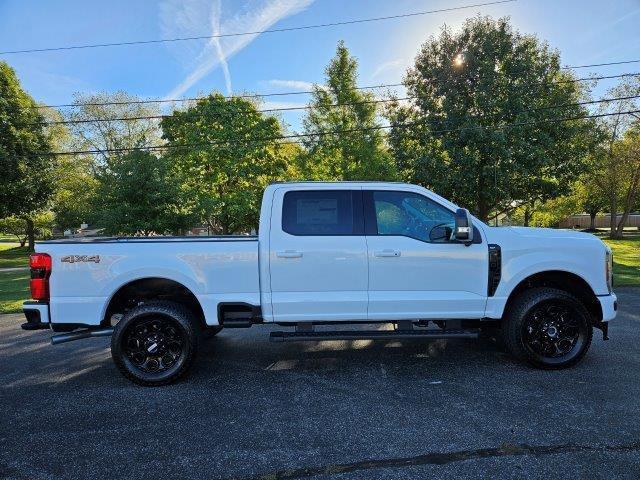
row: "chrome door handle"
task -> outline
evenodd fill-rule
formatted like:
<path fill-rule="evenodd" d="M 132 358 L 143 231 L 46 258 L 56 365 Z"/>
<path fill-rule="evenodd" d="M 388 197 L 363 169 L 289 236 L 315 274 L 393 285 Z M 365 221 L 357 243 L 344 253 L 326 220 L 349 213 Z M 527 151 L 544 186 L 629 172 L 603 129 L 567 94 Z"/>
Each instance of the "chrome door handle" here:
<path fill-rule="evenodd" d="M 386 249 L 385 250 L 379 251 L 374 252 L 374 256 L 377 257 L 400 257 L 402 253 L 398 250 Z"/>
<path fill-rule="evenodd" d="M 281 251 L 276 253 L 277 257 L 282 258 L 299 258 L 303 256 L 302 252 L 300 252 L 292 250 L 288 250 L 284 251 Z"/>

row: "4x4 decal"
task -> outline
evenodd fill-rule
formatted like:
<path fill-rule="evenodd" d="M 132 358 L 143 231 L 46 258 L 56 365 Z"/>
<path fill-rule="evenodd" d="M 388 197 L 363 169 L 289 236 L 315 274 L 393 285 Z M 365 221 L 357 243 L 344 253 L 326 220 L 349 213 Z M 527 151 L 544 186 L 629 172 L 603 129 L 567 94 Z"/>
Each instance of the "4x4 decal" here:
<path fill-rule="evenodd" d="M 98 263 L 100 262 L 100 255 L 69 255 L 61 257 L 61 262 L 66 263 L 91 262 Z"/>

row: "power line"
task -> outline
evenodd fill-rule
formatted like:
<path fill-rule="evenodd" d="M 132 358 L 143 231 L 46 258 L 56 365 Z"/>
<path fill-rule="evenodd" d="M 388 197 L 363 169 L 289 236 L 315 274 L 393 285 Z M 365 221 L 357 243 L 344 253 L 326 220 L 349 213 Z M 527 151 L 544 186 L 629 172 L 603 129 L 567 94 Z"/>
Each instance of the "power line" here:
<path fill-rule="evenodd" d="M 231 140 L 185 144 L 136 147 L 128 147 L 99 150 L 100 149 L 56 152 L 39 152 L 40 155 L 58 156 L 67 155 L 80 155 L 129 152 L 134 151 L 154 151 L 159 150 L 201 147 L 229 144 L 240 144 L 259 143 L 282 140 L 286 143 L 298 143 L 298 141 L 290 141 L 294 139 L 350 133 L 376 131 L 393 128 L 407 128 L 413 126 L 422 125 L 426 122 L 416 121 L 393 125 L 380 125 L 372 127 L 325 131 L 303 134 L 296 134 L 275 136 L 242 140 Z M 615 115 L 640 114 L 640 110 L 631 110 L 612 113 L 607 113 L 567 117 L 560 117 L 520 122 L 501 125 L 479 125 L 429 131 L 430 135 L 472 130 L 498 130 L 543 123 L 562 122 L 585 119 L 601 118 Z"/>
<path fill-rule="evenodd" d="M 621 61 L 602 63 L 596 64 L 582 65 L 572 66 L 566 66 L 562 69 L 575 69 L 588 68 L 606 66 L 622 65 L 625 64 L 640 63 L 640 59 L 633 60 Z"/>
<path fill-rule="evenodd" d="M 103 118 L 67 120 L 40 122 L 21 124 L 23 126 L 46 126 L 66 124 L 75 124 L 98 123 L 122 121 L 157 120 L 172 117 L 172 115 L 169 114 L 165 115 L 152 115 L 131 117 Z M 609 98 L 571 103 L 539 107 L 516 112 L 514 113 L 525 113 L 525 112 L 586 105 L 639 98 L 640 96 L 634 96 Z M 354 102 L 337 103 L 326 105 L 326 107 L 338 107 L 371 104 L 376 104 L 410 100 L 421 98 L 420 96 L 405 96 L 407 97 L 369 100 Z M 314 108 L 310 105 L 295 107 L 285 107 L 255 110 L 260 113 L 268 113 L 284 111 L 307 110 Z M 211 112 L 199 116 L 200 118 L 213 117 L 225 117 L 238 114 L 235 112 Z"/>
<path fill-rule="evenodd" d="M 140 100 L 101 102 L 81 102 L 68 104 L 46 105 L 36 105 L 28 107 L 40 109 L 49 108 L 53 109 L 86 106 L 105 106 L 128 105 L 155 103 L 172 103 L 194 101 L 202 100 L 208 96 L 201 96 L 197 97 L 185 97 L 177 99 L 160 99 Z M 524 85 L 540 85 L 553 84 L 572 83 L 586 81 L 591 81 L 638 76 L 640 72 L 631 72 L 616 75 L 596 76 L 585 77 L 574 79 L 564 79 L 545 82 L 531 82 Z M 306 91 L 295 91 L 274 93 L 238 95 L 222 96 L 227 99 L 238 98 L 242 99 L 253 98 L 259 99 L 264 97 L 298 95 L 307 95 L 315 92 L 308 90 Z M 392 83 L 367 86 L 355 87 L 356 90 L 371 90 L 383 88 L 392 88 L 405 85 L 401 83 Z M 295 109 L 302 109 L 307 107 L 295 107 Z"/>
<path fill-rule="evenodd" d="M 7 51 L 0 52 L 0 55 L 29 53 L 73 50 L 108 47 L 166 43 L 231 37 L 246 36 L 268 33 L 276 33 L 324 28 L 365 23 L 407 18 L 479 7 L 516 2 L 518 0 L 499 0 L 497 1 L 487 2 L 433 10 L 394 15 L 351 20 L 345 21 L 271 29 L 257 31 L 228 33 L 213 35 L 206 35 L 186 37 L 118 42 L 53 47 Z"/>

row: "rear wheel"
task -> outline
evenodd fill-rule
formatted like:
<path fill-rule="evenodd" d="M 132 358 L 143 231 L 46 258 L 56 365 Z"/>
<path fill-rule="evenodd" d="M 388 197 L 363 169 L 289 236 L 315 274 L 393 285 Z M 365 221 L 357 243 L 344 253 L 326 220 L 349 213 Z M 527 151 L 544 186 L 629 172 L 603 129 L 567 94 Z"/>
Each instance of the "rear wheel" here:
<path fill-rule="evenodd" d="M 200 329 L 190 311 L 177 303 L 157 301 L 141 305 L 129 311 L 117 324 L 112 335 L 111 352 L 115 363 L 125 377 L 138 384 L 148 386 L 156 386 L 170 384 L 186 374 L 194 360 L 197 352 Z"/>
<path fill-rule="evenodd" d="M 503 334 L 506 347 L 515 357 L 539 368 L 558 369 L 569 367 L 579 362 L 587 352 L 592 340 L 592 327 L 590 315 L 581 302 L 567 292 L 551 288 L 535 288 L 521 294 L 513 303 L 503 322 Z"/>

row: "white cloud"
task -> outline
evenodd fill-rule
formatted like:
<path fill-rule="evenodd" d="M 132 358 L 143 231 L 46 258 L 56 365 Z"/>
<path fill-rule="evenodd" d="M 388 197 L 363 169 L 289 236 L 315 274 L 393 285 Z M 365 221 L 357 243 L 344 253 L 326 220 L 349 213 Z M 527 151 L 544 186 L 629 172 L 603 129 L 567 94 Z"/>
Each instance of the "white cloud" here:
<path fill-rule="evenodd" d="M 314 84 L 310 82 L 298 80 L 287 80 L 274 79 L 266 81 L 268 84 L 275 87 L 299 90 L 310 91 L 313 89 Z"/>
<path fill-rule="evenodd" d="M 390 70 L 402 68 L 405 64 L 405 60 L 401 58 L 389 61 L 388 61 L 381 64 L 375 69 L 371 76 L 373 79 L 381 75 L 381 74 Z"/>
<path fill-rule="evenodd" d="M 224 74 L 227 93 L 228 95 L 232 94 L 231 76 L 228 64 L 221 45 L 220 38 L 215 37 L 211 39 L 211 41 L 215 48 L 216 53 Z M 221 0 L 214 0 L 214 7 L 212 10 L 211 18 L 212 34 L 215 35 L 220 35 L 221 31 L 220 29 L 221 9 Z"/>
<path fill-rule="evenodd" d="M 219 0 L 213 3 L 209 0 L 165 0 L 161 7 L 161 26 L 164 36 L 169 37 L 214 35 L 216 30 L 222 34 L 227 33 L 260 31 L 268 29 L 281 20 L 297 13 L 308 7 L 315 0 L 251 0 L 239 10 L 223 19 L 224 15 Z M 194 45 L 184 45 L 192 42 L 178 42 L 169 46 L 179 58 L 196 59 L 189 66 L 191 71 L 172 91 L 167 94 L 165 98 L 174 98 L 182 95 L 219 65 L 223 68 L 227 89 L 231 90 L 231 78 L 228 70 L 227 61 L 257 38 L 258 34 L 231 37 L 212 38 L 194 55 Z"/>

